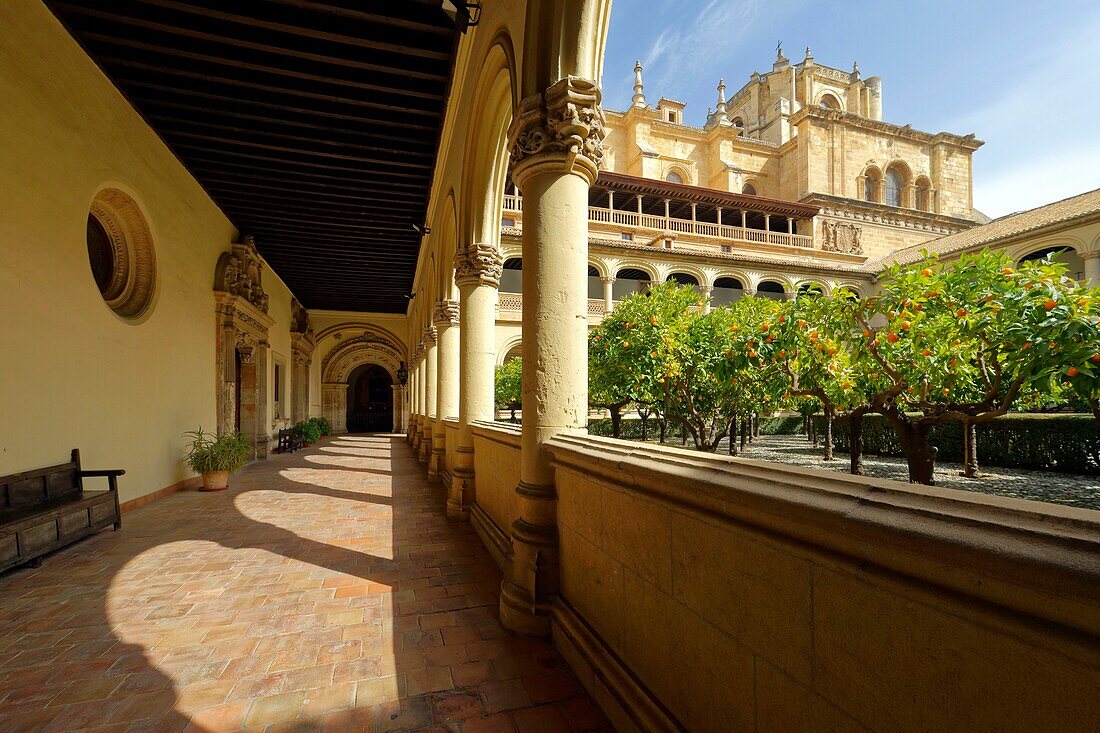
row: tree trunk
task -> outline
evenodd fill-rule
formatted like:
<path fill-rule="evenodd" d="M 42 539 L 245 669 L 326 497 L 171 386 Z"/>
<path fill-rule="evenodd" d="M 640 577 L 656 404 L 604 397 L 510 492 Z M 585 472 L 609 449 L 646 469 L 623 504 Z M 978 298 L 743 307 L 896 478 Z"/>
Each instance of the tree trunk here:
<path fill-rule="evenodd" d="M 741 420 L 740 443 L 740 450 L 743 452 L 746 448 L 748 440 L 748 431 L 749 423 L 751 418 L 747 415 Z"/>
<path fill-rule="evenodd" d="M 662 417 L 658 417 L 659 437 L 659 441 L 662 445 L 665 443 L 667 435 L 667 418 Z"/>
<path fill-rule="evenodd" d="M 964 451 L 964 468 L 962 475 L 968 478 L 979 478 L 979 471 L 977 451 L 977 442 L 976 425 L 969 421 L 963 423 Z"/>
<path fill-rule="evenodd" d="M 809 439 L 814 449 L 818 449 L 818 437 L 815 415 L 810 415 L 809 420 Z"/>
<path fill-rule="evenodd" d="M 685 427 L 681 425 L 681 445 L 686 445 L 687 439 L 687 431 Z"/>
<path fill-rule="evenodd" d="M 617 439 L 621 437 L 621 405 L 615 404 L 610 406 L 610 414 L 612 426 L 612 437 Z"/>
<path fill-rule="evenodd" d="M 823 461 L 833 461 L 833 428 L 834 412 L 831 406 L 825 404 L 824 411 L 824 417 L 823 456 Z"/>
<path fill-rule="evenodd" d="M 736 415 L 731 418 L 728 434 L 729 438 L 728 445 L 728 451 L 730 456 L 736 456 L 738 451 L 736 442 L 738 423 Z"/>
<path fill-rule="evenodd" d="M 894 428 L 897 435 L 907 462 L 910 482 L 927 485 L 934 485 L 934 470 L 937 450 L 928 443 L 927 437 L 930 427 L 911 422 L 906 416 L 895 409 L 885 415 Z"/>
<path fill-rule="evenodd" d="M 649 414 L 648 410 L 645 411 L 639 410 L 638 413 L 641 420 L 641 438 L 642 442 L 647 441 L 647 426 Z"/>
<path fill-rule="evenodd" d="M 850 472 L 854 475 L 864 475 L 862 447 L 862 437 L 863 415 L 859 413 L 851 415 L 849 428 L 850 432 Z"/>

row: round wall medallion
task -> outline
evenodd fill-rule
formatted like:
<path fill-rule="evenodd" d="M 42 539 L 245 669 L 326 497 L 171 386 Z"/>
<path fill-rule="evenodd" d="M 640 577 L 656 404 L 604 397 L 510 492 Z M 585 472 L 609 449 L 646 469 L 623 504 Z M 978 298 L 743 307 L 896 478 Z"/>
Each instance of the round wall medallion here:
<path fill-rule="evenodd" d="M 108 188 L 98 193 L 92 203 L 87 222 L 87 245 L 89 261 L 95 283 L 105 302 L 119 316 L 128 320 L 137 320 L 146 313 L 152 303 L 156 278 L 155 254 L 150 229 L 138 205 L 129 195 L 118 189 Z"/>

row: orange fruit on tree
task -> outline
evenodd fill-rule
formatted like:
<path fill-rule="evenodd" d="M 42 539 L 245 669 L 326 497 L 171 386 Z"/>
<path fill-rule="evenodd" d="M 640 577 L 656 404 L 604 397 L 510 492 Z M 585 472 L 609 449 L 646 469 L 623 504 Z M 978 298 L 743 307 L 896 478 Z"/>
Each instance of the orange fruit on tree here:
<path fill-rule="evenodd" d="M 911 323 L 908 321 L 902 321 L 899 327 L 903 330 L 909 330 L 911 327 Z"/>
<path fill-rule="evenodd" d="M 1021 347 L 1022 350 L 1025 350 L 1031 347 L 1032 343 L 1030 341 L 1028 342 L 1024 342 Z"/>
<path fill-rule="evenodd" d="M 780 323 L 785 323 L 787 319 L 786 316 L 781 315 L 777 317 L 777 322 Z"/>
<path fill-rule="evenodd" d="M 928 268 L 926 268 L 921 271 L 921 275 L 924 277 L 931 277 L 933 274 L 932 270 Z"/>
<path fill-rule="evenodd" d="M 941 391 L 943 395 L 948 395 L 950 392 L 951 391 L 947 388 L 943 388 Z"/>
<path fill-rule="evenodd" d="M 1009 275 L 1013 274 L 1013 269 L 1007 267 L 1002 270 L 1003 275 Z"/>
<path fill-rule="evenodd" d="M 932 352 L 928 349 L 926 348 L 921 351 L 921 355 L 925 357 L 930 357 Z"/>
<path fill-rule="evenodd" d="M 777 354 L 777 356 L 781 359 L 786 358 L 787 354 L 788 353 L 784 350 L 780 350 Z M 1098 354 L 1097 357 L 1100 357 L 1100 354 Z"/>
<path fill-rule="evenodd" d="M 891 332 L 887 334 L 887 340 L 891 343 L 898 343 L 899 337 L 895 332 Z"/>
<path fill-rule="evenodd" d="M 956 311 L 956 317 L 961 318 L 965 317 L 967 315 L 967 311 L 961 308 Z"/>
<path fill-rule="evenodd" d="M 630 344 L 629 342 L 624 340 L 622 343 L 623 348 L 627 349 L 630 348 Z"/>
<path fill-rule="evenodd" d="M 1066 372 L 1067 376 L 1072 377 L 1076 377 L 1081 372 L 1075 367 L 1069 367 Z"/>
<path fill-rule="evenodd" d="M 652 325 L 657 325 L 658 321 L 657 317 L 655 315 L 651 315 L 649 319 L 649 320 Z"/>
<path fill-rule="evenodd" d="M 1053 310 L 1057 305 L 1056 301 L 1052 299 L 1048 299 L 1044 304 L 1044 308 L 1048 311 Z"/>
<path fill-rule="evenodd" d="M 1090 359 L 1093 363 L 1100 363 L 1100 353 L 1094 353 Z"/>

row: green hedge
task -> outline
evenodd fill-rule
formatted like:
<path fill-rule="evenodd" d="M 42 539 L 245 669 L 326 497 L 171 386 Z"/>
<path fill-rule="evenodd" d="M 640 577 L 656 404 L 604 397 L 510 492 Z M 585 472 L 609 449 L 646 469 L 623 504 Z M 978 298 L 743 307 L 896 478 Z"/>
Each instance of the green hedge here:
<path fill-rule="evenodd" d="M 803 417 L 797 416 L 765 417 L 760 419 L 760 430 L 762 434 L 786 435 L 802 433 Z M 620 424 L 620 439 L 640 440 L 642 432 L 642 422 L 640 418 L 623 418 Z M 589 420 L 588 428 L 590 434 L 607 437 L 612 437 L 612 426 L 610 418 Z M 651 417 L 648 421 L 647 437 L 654 439 L 659 435 L 659 426 L 655 417 Z M 670 434 L 679 435 L 679 428 L 670 426 Z"/>
<path fill-rule="evenodd" d="M 1067 414 L 1057 415 L 1035 414 L 1013 414 L 1000 417 L 977 427 L 979 465 L 1054 471 L 1081 474 L 1100 474 L 1100 434 L 1091 415 Z M 879 415 L 867 415 L 863 421 L 863 449 L 865 454 L 900 456 L 902 451 L 895 432 L 885 418 Z M 930 433 L 929 442 L 938 448 L 937 461 L 961 463 L 963 459 L 963 436 L 961 423 L 952 421 L 934 428 Z M 851 445 L 847 422 L 842 419 L 834 422 L 834 448 L 847 453 Z M 819 433 L 823 427 L 823 418 L 817 415 Z"/>

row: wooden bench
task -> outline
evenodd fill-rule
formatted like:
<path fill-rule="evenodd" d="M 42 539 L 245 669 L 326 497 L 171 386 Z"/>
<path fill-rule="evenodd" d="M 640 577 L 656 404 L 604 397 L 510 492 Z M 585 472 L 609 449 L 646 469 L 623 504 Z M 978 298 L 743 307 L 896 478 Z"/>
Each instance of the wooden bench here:
<path fill-rule="evenodd" d="M 124 474 L 123 470 L 86 471 L 81 469 L 79 451 L 75 448 L 68 463 L 0 477 L 0 571 L 35 560 L 45 554 L 112 525 L 117 530 L 122 526 L 116 478 Z M 84 490 L 84 478 L 107 477 L 109 489 L 105 490 Z"/>
<path fill-rule="evenodd" d="M 295 435 L 292 428 L 278 430 L 277 452 L 282 453 L 292 452 L 305 447 L 304 440 L 299 436 Z"/>

